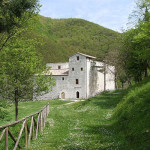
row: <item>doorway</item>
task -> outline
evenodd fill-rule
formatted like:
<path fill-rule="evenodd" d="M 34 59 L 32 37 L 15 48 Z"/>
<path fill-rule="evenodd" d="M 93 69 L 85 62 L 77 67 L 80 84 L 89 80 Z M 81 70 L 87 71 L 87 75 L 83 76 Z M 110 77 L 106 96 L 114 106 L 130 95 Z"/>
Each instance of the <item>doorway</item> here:
<path fill-rule="evenodd" d="M 63 91 L 61 94 L 61 99 L 65 99 L 65 93 Z"/>
<path fill-rule="evenodd" d="M 76 98 L 79 98 L 79 92 L 77 90 L 76 94 Z"/>

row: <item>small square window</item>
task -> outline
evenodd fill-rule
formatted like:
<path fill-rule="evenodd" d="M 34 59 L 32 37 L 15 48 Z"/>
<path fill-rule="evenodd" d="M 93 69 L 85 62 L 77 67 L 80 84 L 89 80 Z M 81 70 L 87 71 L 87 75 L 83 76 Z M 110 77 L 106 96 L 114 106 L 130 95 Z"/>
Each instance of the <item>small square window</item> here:
<path fill-rule="evenodd" d="M 74 71 L 74 68 L 72 68 L 72 71 Z"/>
<path fill-rule="evenodd" d="M 79 80 L 77 78 L 76 80 L 76 84 L 79 84 Z"/>
<path fill-rule="evenodd" d="M 64 77 L 62 77 L 62 80 L 64 80 Z"/>
<path fill-rule="evenodd" d="M 79 56 L 77 56 L 77 60 L 79 60 Z"/>
<path fill-rule="evenodd" d="M 58 66 L 58 69 L 61 69 L 61 66 Z"/>
<path fill-rule="evenodd" d="M 83 68 L 81 68 L 81 71 L 83 71 Z"/>

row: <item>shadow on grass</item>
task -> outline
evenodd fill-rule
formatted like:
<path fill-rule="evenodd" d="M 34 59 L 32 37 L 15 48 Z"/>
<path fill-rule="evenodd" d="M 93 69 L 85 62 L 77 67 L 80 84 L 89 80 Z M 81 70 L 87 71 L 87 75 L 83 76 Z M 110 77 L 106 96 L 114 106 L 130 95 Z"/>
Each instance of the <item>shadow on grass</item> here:
<path fill-rule="evenodd" d="M 89 101 L 93 104 L 101 107 L 102 108 L 107 109 L 116 107 L 117 105 L 122 99 L 125 94 L 125 91 L 116 91 L 112 92 L 108 92 L 102 93 L 99 95 L 93 98 L 90 98 Z"/>
<path fill-rule="evenodd" d="M 119 133 L 117 133 L 116 127 L 112 124 L 107 125 L 107 124 L 105 125 L 101 125 L 91 126 L 87 126 L 87 130 L 83 131 L 86 132 L 84 133 L 90 135 L 94 135 L 96 139 L 99 143 L 100 147 L 98 148 L 101 150 L 107 150 L 109 149 L 114 150 L 118 149 L 116 150 L 124 150 L 124 146 L 123 144 L 124 140 L 122 136 L 119 135 Z"/>
<path fill-rule="evenodd" d="M 77 145 L 73 143 L 64 147 L 67 150 L 127 150 L 124 147 L 124 141 L 123 137 L 119 136 L 115 130 L 113 125 L 99 125 L 95 126 L 86 126 L 86 128 L 87 129 L 83 130 L 83 135 L 85 135 L 83 144 L 81 144 Z M 82 138 L 81 140 L 83 140 Z M 87 135 L 89 136 L 86 136 Z"/>

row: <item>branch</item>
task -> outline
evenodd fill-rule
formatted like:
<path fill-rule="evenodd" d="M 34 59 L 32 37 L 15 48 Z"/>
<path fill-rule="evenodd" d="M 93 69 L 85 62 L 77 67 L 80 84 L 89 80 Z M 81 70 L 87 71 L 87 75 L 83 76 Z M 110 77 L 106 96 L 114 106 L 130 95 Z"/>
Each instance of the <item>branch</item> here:
<path fill-rule="evenodd" d="M 14 35 L 15 35 L 15 33 L 11 33 L 6 39 L 0 48 L 0 52 L 1 51 L 10 38 Z"/>

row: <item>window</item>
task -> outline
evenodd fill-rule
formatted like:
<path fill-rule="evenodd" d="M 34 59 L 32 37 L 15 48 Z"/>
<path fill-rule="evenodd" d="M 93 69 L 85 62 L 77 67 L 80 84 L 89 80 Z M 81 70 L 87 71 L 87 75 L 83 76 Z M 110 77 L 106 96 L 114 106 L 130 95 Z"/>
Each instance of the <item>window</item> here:
<path fill-rule="evenodd" d="M 79 80 L 77 78 L 76 80 L 76 84 L 79 84 Z"/>
<path fill-rule="evenodd" d="M 77 90 L 76 94 L 76 98 L 79 98 L 79 92 Z"/>
<path fill-rule="evenodd" d="M 72 71 L 74 71 L 74 68 L 72 68 Z"/>
<path fill-rule="evenodd" d="M 64 80 L 64 77 L 62 77 L 62 80 Z"/>
<path fill-rule="evenodd" d="M 83 71 L 83 68 L 81 68 L 81 71 Z"/>
<path fill-rule="evenodd" d="M 77 56 L 77 60 L 79 60 L 79 56 Z"/>
<path fill-rule="evenodd" d="M 58 66 L 58 69 L 61 69 L 61 66 Z"/>

